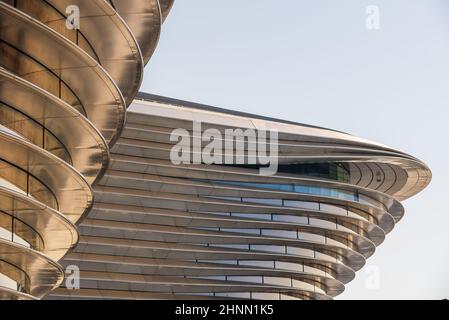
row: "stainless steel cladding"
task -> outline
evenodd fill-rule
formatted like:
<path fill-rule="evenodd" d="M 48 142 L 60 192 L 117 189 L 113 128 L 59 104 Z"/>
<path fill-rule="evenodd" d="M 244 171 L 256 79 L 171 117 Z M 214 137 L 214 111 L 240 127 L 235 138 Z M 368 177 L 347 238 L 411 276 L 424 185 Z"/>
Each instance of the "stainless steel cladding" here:
<path fill-rule="evenodd" d="M 92 211 L 80 226 L 81 237 L 77 248 L 64 259 L 63 265 L 76 265 L 80 267 L 81 285 L 78 291 L 62 287 L 54 291 L 52 298 L 161 299 L 205 299 L 228 298 L 279 299 L 330 299 L 340 294 L 373 253 L 404 215 L 404 209 L 400 202 L 421 191 L 431 181 L 431 173 L 425 164 L 411 156 L 383 145 L 332 130 L 199 105 L 141 93 L 128 111 L 126 125 L 120 138 L 112 149 L 110 167 L 95 189 L 96 202 Z M 192 124 L 199 120 L 205 127 L 222 133 L 227 129 L 269 129 L 278 131 L 278 172 L 270 176 L 262 176 L 255 165 L 195 164 L 174 164 L 169 156 L 176 142 L 169 138 L 174 130 L 182 129 L 192 137 Z"/>
<path fill-rule="evenodd" d="M 64 271 L 58 262 L 79 240 L 77 226 L 93 206 L 93 185 L 102 178 L 110 160 L 109 148 L 117 141 L 124 127 L 126 110 L 135 97 L 142 80 L 144 64 L 148 61 L 157 42 L 165 13 L 157 0 L 89 0 L 2 0 L 0 4 L 0 260 L 0 299 L 41 299 L 63 283 Z M 171 7 L 171 1 L 162 1 L 166 11 Z"/>

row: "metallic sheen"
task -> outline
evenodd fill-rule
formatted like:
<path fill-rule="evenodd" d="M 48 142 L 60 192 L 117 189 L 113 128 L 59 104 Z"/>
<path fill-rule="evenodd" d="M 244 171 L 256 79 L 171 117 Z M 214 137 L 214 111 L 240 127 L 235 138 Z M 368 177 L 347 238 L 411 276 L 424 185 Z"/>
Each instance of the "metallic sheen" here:
<path fill-rule="evenodd" d="M 411 197 L 427 186 L 431 179 L 430 169 L 418 159 L 389 147 L 328 129 L 247 114 L 141 93 L 128 111 L 125 129 L 111 153 L 111 162 L 105 175 L 95 187 L 96 204 L 80 227 L 81 236 L 78 246 L 63 260 L 62 265 L 78 265 L 81 269 L 81 290 L 67 290 L 62 286 L 53 292 L 51 299 L 212 299 L 221 298 L 286 299 L 330 299 L 342 293 L 344 289 L 404 215 L 404 209 L 400 201 Z M 174 165 L 168 156 L 175 142 L 169 140 L 173 129 L 183 128 L 191 132 L 194 119 L 210 129 L 276 129 L 279 133 L 279 161 L 286 169 L 315 164 L 335 164 L 347 174 L 346 178 L 333 178 L 279 171 L 275 176 L 260 176 L 255 168 L 218 165 L 190 164 Z"/>
<path fill-rule="evenodd" d="M 113 146 L 122 132 L 127 108 L 135 98 L 143 78 L 144 58 L 147 63 L 157 43 L 163 17 L 157 0 L 122 1 L 116 0 L 0 0 L 0 261 L 0 299 L 42 299 L 63 283 L 64 270 L 58 263 L 79 241 L 77 227 L 92 208 L 94 201 L 92 186 L 102 179 L 110 160 L 109 148 Z M 73 8 L 79 8 L 79 25 L 76 29 L 69 23 Z"/>

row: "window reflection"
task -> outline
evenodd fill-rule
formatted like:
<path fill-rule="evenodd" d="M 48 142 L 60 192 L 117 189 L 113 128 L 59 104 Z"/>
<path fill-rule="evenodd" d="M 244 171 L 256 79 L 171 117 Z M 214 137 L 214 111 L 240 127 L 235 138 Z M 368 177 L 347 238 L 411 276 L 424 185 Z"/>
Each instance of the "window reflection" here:
<path fill-rule="evenodd" d="M 212 182 L 221 184 L 241 186 L 245 187 L 262 188 L 276 190 L 280 191 L 291 192 L 314 195 L 325 196 L 339 199 L 359 202 L 360 198 L 357 192 L 348 191 L 339 189 L 313 186 L 294 184 L 279 184 L 257 183 L 248 182 L 232 181 L 212 181 Z"/>

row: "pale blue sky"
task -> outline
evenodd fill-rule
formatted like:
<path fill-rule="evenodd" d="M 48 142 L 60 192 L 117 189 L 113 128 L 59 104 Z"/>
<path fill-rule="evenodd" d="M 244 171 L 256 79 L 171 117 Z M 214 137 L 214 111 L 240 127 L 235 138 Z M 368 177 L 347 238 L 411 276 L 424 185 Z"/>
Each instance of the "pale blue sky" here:
<path fill-rule="evenodd" d="M 147 67 L 142 91 L 248 112 L 336 129 L 397 148 L 424 160 L 432 169 L 434 177 L 430 186 L 419 195 L 405 202 L 406 216 L 366 264 L 377 266 L 381 273 L 381 286 L 379 290 L 368 290 L 365 284 L 367 279 L 364 269 L 358 273 L 356 279 L 348 285 L 341 299 L 436 299 L 449 298 L 449 213 L 445 205 L 448 196 L 449 166 L 449 0 L 307 0 L 244 0 L 177 0 L 163 30 L 157 51 Z M 365 27 L 365 10 L 368 5 L 378 5 L 381 11 L 381 31 L 368 31 Z"/>

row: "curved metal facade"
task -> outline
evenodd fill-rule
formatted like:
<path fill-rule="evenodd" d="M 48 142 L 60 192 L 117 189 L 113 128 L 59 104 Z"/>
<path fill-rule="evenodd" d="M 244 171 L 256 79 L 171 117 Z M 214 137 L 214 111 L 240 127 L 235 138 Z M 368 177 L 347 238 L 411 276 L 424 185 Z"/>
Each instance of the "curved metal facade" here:
<path fill-rule="evenodd" d="M 63 282 L 63 269 L 57 262 L 76 245 L 79 239 L 77 226 L 92 208 L 94 196 L 92 186 L 102 178 L 110 160 L 109 148 L 115 144 L 124 127 L 126 110 L 138 92 L 143 75 L 143 69 L 155 48 L 163 19 L 169 10 L 172 1 L 161 1 L 162 8 L 157 0 L 33 0 L 1 0 L 0 5 L 0 258 L 0 299 L 42 299 Z"/>
<path fill-rule="evenodd" d="M 150 95 L 140 95 L 128 112 L 125 129 L 112 151 L 110 167 L 95 189 L 96 205 L 80 227 L 81 235 L 78 247 L 63 260 L 63 265 L 78 265 L 81 270 L 81 289 L 72 290 L 62 287 L 53 292 L 52 298 L 190 299 L 225 298 L 286 299 L 329 299 L 341 293 L 354 276 L 403 216 L 404 210 L 400 202 L 425 188 L 431 179 L 431 173 L 425 164 L 413 157 L 388 147 L 336 131 L 204 106 Z M 272 176 L 261 176 L 253 167 L 197 164 L 189 165 L 174 165 L 170 160 L 170 152 L 175 142 L 170 141 L 170 132 L 181 127 L 191 133 L 193 121 L 200 121 L 207 127 L 223 131 L 228 128 L 277 129 L 279 134 L 279 172 Z"/>
<path fill-rule="evenodd" d="M 143 94 L 134 100 L 142 80 L 144 67 L 153 53 L 160 35 L 161 25 L 173 4 L 173 0 L 2 0 L 0 4 L 0 190 L 0 299 L 78 298 L 167 299 L 242 298 L 267 299 L 330 299 L 341 293 L 405 213 L 400 202 L 423 190 L 431 180 L 431 173 L 426 165 L 414 157 L 382 145 L 331 130 Z M 174 142 L 169 139 L 172 130 L 182 128 L 191 133 L 193 121 L 200 121 L 207 127 L 223 132 L 227 129 L 276 129 L 279 134 L 279 172 L 272 176 L 261 176 L 255 167 L 197 164 L 174 165 L 169 158 Z M 74 265 L 80 268 L 81 288 L 74 290 L 65 287 L 63 266 Z M 67 20 L 77 7 L 79 11 L 79 29 L 68 28 Z"/>

